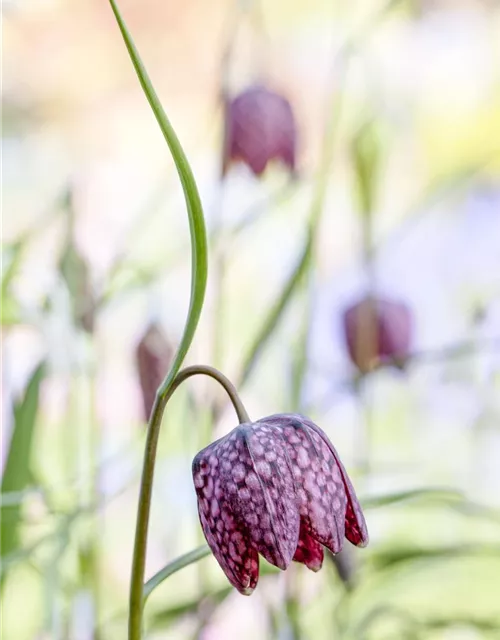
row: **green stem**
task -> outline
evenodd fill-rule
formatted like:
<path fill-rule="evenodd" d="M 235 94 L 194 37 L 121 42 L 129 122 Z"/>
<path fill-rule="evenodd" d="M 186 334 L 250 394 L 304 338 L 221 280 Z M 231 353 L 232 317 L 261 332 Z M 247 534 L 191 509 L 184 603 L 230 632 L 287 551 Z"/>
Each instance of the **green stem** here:
<path fill-rule="evenodd" d="M 143 608 L 143 588 L 145 568 L 147 540 L 153 481 L 157 447 L 161 423 L 164 410 L 170 398 L 181 383 L 191 376 L 199 374 L 211 377 L 220 383 L 228 394 L 238 416 L 240 423 L 251 422 L 233 384 L 220 372 L 212 367 L 204 365 L 196 365 L 185 368 L 178 373 L 167 390 L 163 391 L 163 386 L 158 390 L 149 423 L 144 458 L 137 517 L 132 569 L 129 606 L 129 640 L 141 640 Z"/>
<path fill-rule="evenodd" d="M 179 557 L 164 567 L 148 580 L 144 586 L 143 591 L 143 605 L 151 593 L 157 587 L 166 579 L 176 572 L 205 557 L 211 553 L 210 549 L 207 545 L 203 545 Z"/>
<path fill-rule="evenodd" d="M 188 313 L 182 337 L 171 367 L 157 392 L 152 414 L 149 421 L 138 509 L 130 591 L 129 640 L 140 640 L 142 620 L 142 590 L 144 578 L 145 558 L 154 464 L 161 421 L 165 405 L 176 387 L 186 376 L 186 370 L 183 375 L 178 373 L 193 339 L 202 310 L 207 280 L 207 243 L 204 216 L 198 191 L 190 165 L 174 130 L 162 106 L 120 12 L 115 0 L 108 0 L 111 7 L 142 88 L 153 112 L 174 160 L 184 193 L 189 222 L 191 242 L 191 293 Z"/>

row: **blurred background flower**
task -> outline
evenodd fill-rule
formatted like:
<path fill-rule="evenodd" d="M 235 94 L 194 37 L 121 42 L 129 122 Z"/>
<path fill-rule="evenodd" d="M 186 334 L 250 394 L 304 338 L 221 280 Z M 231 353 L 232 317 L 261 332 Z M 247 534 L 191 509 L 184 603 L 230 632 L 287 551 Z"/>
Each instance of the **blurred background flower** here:
<path fill-rule="evenodd" d="M 371 545 L 314 575 L 298 564 L 278 575 L 263 561 L 258 591 L 247 600 L 230 588 L 213 557 L 170 577 L 149 599 L 146 611 L 147 638 L 258 638 L 398 640 L 404 638 L 435 640 L 496 638 L 499 634 L 500 534 L 500 80 L 498 72 L 500 6 L 488 0 L 269 2 L 124 0 L 119 4 L 161 99 L 192 164 L 204 204 L 211 244 L 208 298 L 188 362 L 214 363 L 236 382 L 251 416 L 294 410 L 311 416 L 331 437 L 355 485 L 370 531 Z M 3 7 L 2 480 L 2 604 L 4 637 L 22 640 L 122 639 L 126 633 L 126 609 L 146 407 L 137 354 L 153 317 L 172 345 L 179 343 L 189 301 L 190 261 L 186 213 L 175 169 L 128 58 L 108 4 L 97 0 L 48 0 L 36 3 L 9 1 Z M 210 381 L 195 381 L 178 390 L 163 420 L 148 548 L 147 576 L 202 542 L 189 468 L 194 453 L 233 428 L 234 416 Z M 387 365 L 371 369 L 372 358 L 349 351 L 344 312 L 368 296 L 378 301 L 376 317 L 392 337 L 376 342 L 406 352 L 405 376 Z M 148 407 L 168 349 L 153 347 L 146 367 Z M 229 115 L 250 94 L 237 128 Z M 221 159 L 231 160 L 221 181 Z"/>
<path fill-rule="evenodd" d="M 241 160 L 258 176 L 262 174 L 268 163 L 273 160 L 281 160 L 293 174 L 295 170 L 296 142 L 296 126 L 290 103 L 283 97 L 261 86 L 253 86 L 228 102 L 225 115 L 225 132 L 223 170 L 225 174 L 230 162 Z"/>
<path fill-rule="evenodd" d="M 143 405 L 144 411 L 143 415 L 146 423 L 149 419 L 154 402 L 157 390 L 170 366 L 172 360 L 173 350 L 161 328 L 157 323 L 153 322 L 148 326 L 138 344 L 136 350 L 136 360 Z"/>
<path fill-rule="evenodd" d="M 398 367 L 403 368 L 410 351 L 411 342 L 412 322 L 411 313 L 407 306 L 402 303 L 378 297 L 368 296 L 346 309 L 343 316 L 345 339 L 350 359 L 361 373 L 366 373 L 385 361 Z"/>

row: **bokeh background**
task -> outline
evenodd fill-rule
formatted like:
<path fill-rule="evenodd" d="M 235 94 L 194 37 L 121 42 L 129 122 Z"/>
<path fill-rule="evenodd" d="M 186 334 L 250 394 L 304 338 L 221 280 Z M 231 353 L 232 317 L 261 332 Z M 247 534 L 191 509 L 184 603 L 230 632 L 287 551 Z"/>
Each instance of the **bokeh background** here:
<path fill-rule="evenodd" d="M 214 363 L 237 384 L 251 417 L 290 411 L 305 412 L 329 434 L 348 469 L 365 510 L 372 542 L 362 551 L 349 545 L 317 575 L 298 564 L 278 575 L 266 569 L 251 599 L 232 590 L 212 556 L 176 574 L 154 591 L 145 610 L 148 639 L 472 640 L 500 637 L 500 8 L 495 0 L 328 1 L 122 0 L 120 6 L 160 97 L 189 157 L 200 189 L 210 236 L 209 288 L 200 326 L 186 363 Z M 5 640 L 116 640 L 126 637 L 127 596 L 147 407 L 180 339 L 189 301 L 190 255 L 187 215 L 173 162 L 134 73 L 108 3 L 103 0 L 11 0 L 3 3 L 2 536 L 2 627 Z M 197 450 L 235 426 L 235 416 L 214 382 L 196 377 L 180 388 L 166 410 L 159 449 L 147 560 L 147 576 L 202 542 L 190 463 Z M 297 125 L 297 172 L 273 161 L 259 178 L 243 163 L 233 163 L 221 179 L 225 102 L 257 82 L 289 99 Z M 409 333 L 399 349 L 360 368 L 347 349 L 344 312 L 366 295 L 403 304 L 406 312 L 383 325 L 393 339 Z M 367 330 L 377 354 L 382 340 L 366 321 L 354 332 L 361 341 Z"/>

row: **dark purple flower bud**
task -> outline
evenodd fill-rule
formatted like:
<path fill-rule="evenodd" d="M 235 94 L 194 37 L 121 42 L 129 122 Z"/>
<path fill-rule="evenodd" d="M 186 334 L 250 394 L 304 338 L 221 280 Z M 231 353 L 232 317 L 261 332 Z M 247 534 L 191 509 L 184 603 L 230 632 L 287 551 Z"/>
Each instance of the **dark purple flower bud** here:
<path fill-rule="evenodd" d="M 386 299 L 367 296 L 350 307 L 344 312 L 343 319 L 345 337 L 350 358 L 361 373 L 366 373 L 372 370 L 382 362 L 388 360 L 397 367 L 403 368 L 409 354 L 413 327 L 413 321 L 410 309 L 403 303 Z"/>
<path fill-rule="evenodd" d="M 276 159 L 281 160 L 294 174 L 295 170 L 296 140 L 296 127 L 291 105 L 285 98 L 261 86 L 255 86 L 246 90 L 227 104 L 226 109 L 224 153 L 223 160 L 223 175 L 227 172 L 229 166 L 232 161 L 241 161 L 248 165 L 256 176 L 260 176 L 264 171 L 269 161 Z"/>
<path fill-rule="evenodd" d="M 167 372 L 172 359 L 172 348 L 159 325 L 155 323 L 151 323 L 138 344 L 136 351 L 136 362 L 138 371 L 144 410 L 144 420 L 149 420 L 152 408 L 155 400 L 156 392 Z"/>
<path fill-rule="evenodd" d="M 257 584 L 259 572 L 259 553 L 272 564 L 284 570 L 294 560 L 302 563 L 315 572 L 323 565 L 323 545 L 335 554 L 341 552 L 344 536 L 356 546 L 365 546 L 369 539 L 362 511 L 348 476 L 333 446 L 323 431 L 308 419 L 296 414 L 277 414 L 252 423 L 241 424 L 227 435 L 201 451 L 193 461 L 193 477 L 198 499 L 198 510 L 202 527 L 209 546 L 230 582 L 244 595 L 250 595 Z"/>

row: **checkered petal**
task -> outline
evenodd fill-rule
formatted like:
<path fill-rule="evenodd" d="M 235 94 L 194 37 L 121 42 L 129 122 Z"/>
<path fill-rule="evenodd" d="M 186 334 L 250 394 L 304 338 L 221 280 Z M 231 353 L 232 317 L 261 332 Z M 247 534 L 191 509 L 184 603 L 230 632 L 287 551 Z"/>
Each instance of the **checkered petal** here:
<path fill-rule="evenodd" d="M 228 579 L 242 594 L 249 595 L 257 584 L 259 572 L 259 553 L 272 564 L 285 570 L 293 559 L 316 571 L 323 565 L 323 545 L 335 554 L 340 553 L 345 535 L 354 545 L 363 546 L 368 542 L 366 524 L 350 480 L 333 446 L 320 428 L 306 418 L 296 414 L 279 414 L 236 427 L 231 433 L 202 450 L 193 460 L 193 478 L 197 495 L 200 521 L 208 543 Z"/>
<path fill-rule="evenodd" d="M 319 571 L 323 565 L 324 553 L 322 545 L 318 542 L 309 534 L 304 526 L 301 526 L 299 540 L 293 560 L 297 562 L 305 564 L 309 569 L 315 572 Z"/>

